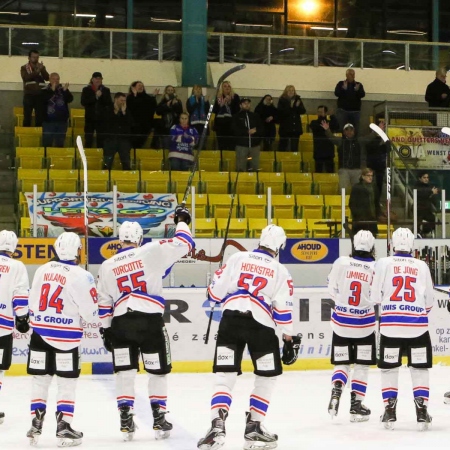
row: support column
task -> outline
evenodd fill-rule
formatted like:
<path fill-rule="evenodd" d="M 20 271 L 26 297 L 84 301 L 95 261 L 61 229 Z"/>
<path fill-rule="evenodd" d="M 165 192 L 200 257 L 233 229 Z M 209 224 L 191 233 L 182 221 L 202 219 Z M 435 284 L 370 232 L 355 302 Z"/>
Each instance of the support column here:
<path fill-rule="evenodd" d="M 433 43 L 439 42 L 439 21 L 440 17 L 439 10 L 439 0 L 432 0 L 432 39 Z M 439 53 L 439 47 L 434 45 L 433 50 L 433 70 L 437 70 L 440 66 Z"/>
<path fill-rule="evenodd" d="M 127 8 L 126 15 L 127 29 L 133 29 L 134 25 L 134 0 L 127 0 Z M 127 33 L 127 59 L 132 59 L 133 55 L 133 37 L 132 33 Z"/>

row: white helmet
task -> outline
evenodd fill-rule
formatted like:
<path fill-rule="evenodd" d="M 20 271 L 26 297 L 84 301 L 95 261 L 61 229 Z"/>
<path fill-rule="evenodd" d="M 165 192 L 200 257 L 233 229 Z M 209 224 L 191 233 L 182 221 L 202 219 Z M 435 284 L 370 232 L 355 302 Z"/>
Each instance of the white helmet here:
<path fill-rule="evenodd" d="M 0 233 L 0 251 L 5 251 L 9 252 L 14 253 L 17 246 L 18 240 L 17 236 L 16 235 L 13 231 L 3 230 Z"/>
<path fill-rule="evenodd" d="M 120 227 L 119 232 L 119 240 L 122 242 L 128 241 L 137 244 L 138 246 L 141 244 L 143 236 L 143 232 L 142 228 L 138 222 L 124 221 Z"/>
<path fill-rule="evenodd" d="M 353 240 L 353 243 L 355 251 L 362 251 L 371 252 L 375 244 L 375 240 L 371 232 L 367 230 L 361 230 L 356 233 Z"/>
<path fill-rule="evenodd" d="M 410 229 L 406 228 L 399 228 L 394 231 L 392 238 L 392 244 L 395 251 L 402 251 L 410 253 L 412 252 L 414 245 L 414 236 Z"/>
<path fill-rule="evenodd" d="M 57 239 L 54 245 L 55 250 L 57 255 L 60 260 L 67 261 L 73 261 L 77 259 L 79 254 L 79 251 L 82 247 L 81 241 L 79 236 L 72 232 L 63 232 Z"/>
<path fill-rule="evenodd" d="M 277 253 L 278 253 L 281 248 L 283 248 L 286 242 L 286 236 L 283 228 L 272 224 L 267 226 L 262 230 L 259 245 L 267 248 Z"/>

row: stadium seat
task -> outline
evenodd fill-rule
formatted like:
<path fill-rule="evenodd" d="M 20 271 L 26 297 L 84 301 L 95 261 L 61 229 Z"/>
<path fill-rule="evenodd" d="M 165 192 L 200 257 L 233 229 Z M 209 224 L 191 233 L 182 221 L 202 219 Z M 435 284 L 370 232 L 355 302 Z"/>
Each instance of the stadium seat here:
<path fill-rule="evenodd" d="M 216 235 L 216 220 L 213 218 L 195 218 L 195 238 L 214 238 Z"/>
<path fill-rule="evenodd" d="M 260 238 L 261 233 L 262 229 L 266 227 L 268 224 L 268 220 L 264 218 L 248 218 L 249 239 L 250 238 Z M 276 225 L 277 225 L 277 219 L 272 219 L 270 223 Z"/>
<path fill-rule="evenodd" d="M 202 150 L 199 157 L 199 170 L 204 171 L 215 172 L 219 172 L 221 167 L 220 151 Z"/>
<path fill-rule="evenodd" d="M 15 131 L 16 145 L 19 147 L 38 147 L 42 146 L 42 127 L 15 127 Z"/>
<path fill-rule="evenodd" d="M 84 108 L 71 108 L 70 111 L 70 119 L 71 127 L 76 128 L 84 128 L 85 120 L 85 112 Z"/>
<path fill-rule="evenodd" d="M 171 192 L 176 193 L 184 193 L 186 189 L 189 178 L 192 172 L 188 171 L 170 171 Z M 193 174 L 192 185 L 196 188 L 196 192 L 199 193 L 199 172 L 197 171 Z"/>
<path fill-rule="evenodd" d="M 297 214 L 298 218 L 309 219 L 322 219 L 324 215 L 324 201 L 322 195 L 296 195 L 297 210 Z"/>
<path fill-rule="evenodd" d="M 386 239 L 387 237 L 387 224 L 378 224 L 378 231 L 377 238 L 382 239 Z M 390 236 L 392 236 L 392 234 L 394 231 L 394 227 L 392 224 L 390 227 Z"/>
<path fill-rule="evenodd" d="M 169 172 L 165 171 L 141 171 L 141 192 L 152 193 L 160 193 L 158 194 L 170 193 L 170 183 Z"/>
<path fill-rule="evenodd" d="M 227 194 L 229 191 L 229 172 L 204 172 L 200 172 L 201 181 L 200 185 L 201 193 L 216 194 Z"/>
<path fill-rule="evenodd" d="M 260 151 L 259 171 L 264 172 L 274 172 L 275 168 L 275 161 L 274 152 L 270 151 Z"/>
<path fill-rule="evenodd" d="M 303 172 L 314 172 L 315 168 L 315 162 L 312 151 L 305 151 L 301 153 L 302 157 L 302 163 L 301 167 Z"/>
<path fill-rule="evenodd" d="M 110 192 L 109 181 L 109 171 L 105 170 L 88 170 L 87 176 L 88 180 L 88 192 Z M 80 189 L 84 191 L 84 184 L 83 175 L 81 172 L 80 179 Z"/>
<path fill-rule="evenodd" d="M 23 169 L 19 168 L 17 172 L 18 186 L 18 191 L 23 192 L 33 192 L 33 185 L 36 184 L 38 192 L 46 192 L 47 188 L 47 169 L 39 169 L 41 170 L 33 169 Z"/>
<path fill-rule="evenodd" d="M 296 213 L 296 209 L 295 196 L 291 195 L 273 195 L 271 201 L 272 199 L 272 217 L 279 219 L 280 218 L 287 218 L 291 219 L 295 218 Z"/>
<path fill-rule="evenodd" d="M 266 195 L 259 195 L 239 194 L 240 217 L 253 218 L 266 218 L 267 199 Z"/>
<path fill-rule="evenodd" d="M 314 219 L 308 218 L 307 221 L 308 232 L 310 237 L 317 238 L 321 238 L 340 237 L 335 235 L 341 231 L 341 225 L 336 225 L 334 220 L 324 219 Z"/>
<path fill-rule="evenodd" d="M 51 168 L 48 172 L 48 187 L 51 191 L 56 192 L 78 192 L 79 190 L 78 182 L 79 178 L 79 170 L 71 170 L 55 169 Z"/>
<path fill-rule="evenodd" d="M 284 173 L 290 172 L 297 173 L 301 172 L 301 163 L 302 161 L 301 154 L 297 152 L 276 152 L 277 171 L 280 172 L 286 172 Z"/>
<path fill-rule="evenodd" d="M 196 218 L 204 218 L 208 217 L 208 198 L 207 194 L 195 194 L 195 214 Z M 190 210 L 192 210 L 192 195 L 189 195 L 186 202 L 186 207 Z M 183 200 L 183 193 L 177 194 L 178 204 L 181 204 Z"/>
<path fill-rule="evenodd" d="M 20 221 L 20 237 L 31 237 L 31 218 L 29 217 L 22 217 Z"/>
<path fill-rule="evenodd" d="M 222 164 L 221 165 L 221 170 L 224 171 L 235 171 L 236 169 L 236 153 L 233 149 L 233 151 L 227 150 L 225 152 L 225 150 L 220 153 L 222 154 L 221 159 Z"/>
<path fill-rule="evenodd" d="M 121 192 L 135 193 L 139 192 L 140 186 L 140 172 L 138 171 L 111 170 L 110 173 L 111 189 L 115 185 L 117 186 L 117 190 Z"/>
<path fill-rule="evenodd" d="M 86 157 L 88 170 L 99 170 L 103 169 L 103 148 L 89 148 L 85 149 L 84 148 Z M 79 169 L 82 169 L 82 162 L 80 158 L 77 158 L 77 165 Z"/>
<path fill-rule="evenodd" d="M 208 194 L 209 213 L 209 217 L 220 218 L 228 217 L 232 201 L 233 195 L 229 194 Z M 232 217 L 237 218 L 239 209 L 238 208 L 239 201 L 239 197 L 237 194 L 235 200 L 234 198 Z"/>
<path fill-rule="evenodd" d="M 141 170 L 145 170 L 149 171 L 154 170 L 162 170 L 163 163 L 164 157 L 164 150 L 142 149 L 136 149 L 135 153 L 136 159 L 136 167 Z"/>
<path fill-rule="evenodd" d="M 258 194 L 258 183 L 257 172 L 240 172 L 238 177 L 236 172 L 230 172 L 230 192 L 235 192 L 239 194 Z M 238 180 L 236 186 L 236 179 Z"/>
<path fill-rule="evenodd" d="M 248 233 L 248 223 L 246 218 L 230 218 L 230 223 L 228 231 L 228 238 L 246 238 Z M 228 218 L 216 218 L 217 226 L 217 231 L 219 236 L 223 238 L 225 235 L 228 222 Z"/>
<path fill-rule="evenodd" d="M 302 219 L 293 219 L 279 218 L 278 221 L 278 225 L 284 229 L 285 233 L 288 238 L 306 238 L 307 229 L 306 220 Z"/>
<path fill-rule="evenodd" d="M 335 195 L 339 194 L 338 190 L 339 182 L 339 175 L 336 173 L 313 173 L 314 190 L 316 194 L 329 195 L 327 194 Z"/>
<path fill-rule="evenodd" d="M 268 187 L 270 187 L 272 195 L 281 195 L 285 193 L 285 173 L 276 173 L 258 172 L 259 192 L 267 194 Z"/>
<path fill-rule="evenodd" d="M 342 207 L 341 209 L 342 203 L 342 199 L 341 195 L 324 195 L 324 203 L 326 211 L 326 215 L 329 219 L 340 220 L 342 219 L 342 213 L 341 215 Z M 350 217 L 350 210 L 348 206 L 349 202 L 349 195 L 345 195 L 345 216 Z"/>
<path fill-rule="evenodd" d="M 312 192 L 312 173 L 285 173 L 286 181 L 286 193 L 293 195 L 310 195 Z"/>
<path fill-rule="evenodd" d="M 15 168 L 34 169 L 42 169 L 45 165 L 44 151 L 44 147 L 17 147 L 16 149 Z"/>
<path fill-rule="evenodd" d="M 21 217 L 29 217 L 29 212 L 28 203 L 26 198 L 23 192 L 19 192 L 19 208 Z"/>

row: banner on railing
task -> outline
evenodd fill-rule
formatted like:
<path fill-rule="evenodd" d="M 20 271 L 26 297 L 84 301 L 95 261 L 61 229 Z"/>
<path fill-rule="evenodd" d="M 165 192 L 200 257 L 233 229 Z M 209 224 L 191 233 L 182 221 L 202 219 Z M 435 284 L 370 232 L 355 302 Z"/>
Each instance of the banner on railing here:
<path fill-rule="evenodd" d="M 170 237 L 174 230 L 173 222 L 174 212 L 177 202 L 176 194 L 126 193 L 117 192 L 117 221 L 119 225 L 125 221 L 136 221 L 142 226 L 145 236 L 156 238 Z M 81 235 L 85 234 L 84 219 L 84 202 L 82 193 L 65 193 L 45 192 L 38 193 L 36 206 L 38 233 L 38 237 L 56 237 L 64 231 L 71 231 Z M 88 198 L 89 225 L 89 236 L 106 237 L 112 236 L 114 231 L 113 224 L 113 194 L 109 193 L 89 193 Z M 25 193 L 33 228 L 33 213 L 35 207 L 33 203 L 33 193 Z"/>

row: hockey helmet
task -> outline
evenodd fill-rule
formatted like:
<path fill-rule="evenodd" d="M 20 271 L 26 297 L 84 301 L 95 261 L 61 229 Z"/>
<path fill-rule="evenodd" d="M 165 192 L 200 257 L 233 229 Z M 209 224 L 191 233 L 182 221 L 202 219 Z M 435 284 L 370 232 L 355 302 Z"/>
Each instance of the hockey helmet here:
<path fill-rule="evenodd" d="M 399 228 L 394 231 L 392 238 L 392 244 L 395 251 L 402 251 L 410 253 L 412 252 L 414 245 L 414 236 L 410 229 L 406 228 Z"/>
<path fill-rule="evenodd" d="M 3 230 L 0 233 L 0 251 L 5 251 L 13 253 L 17 247 L 18 239 L 16 235 L 13 231 Z"/>
<path fill-rule="evenodd" d="M 77 259 L 79 255 L 79 251 L 82 247 L 81 241 L 79 236 L 72 232 L 63 232 L 57 239 L 54 245 L 55 250 L 57 255 L 60 260 L 65 261 L 72 261 Z"/>
<path fill-rule="evenodd" d="M 267 226 L 262 230 L 259 245 L 267 248 L 277 253 L 278 253 L 281 248 L 283 248 L 286 242 L 286 236 L 283 228 L 272 224 Z"/>
<path fill-rule="evenodd" d="M 119 240 L 122 242 L 128 241 L 129 242 L 134 243 L 140 246 L 143 238 L 143 232 L 142 228 L 138 222 L 124 221 L 120 227 L 119 232 Z"/>
<path fill-rule="evenodd" d="M 375 240 L 371 232 L 367 230 L 361 230 L 356 233 L 353 240 L 353 243 L 355 251 L 362 251 L 371 252 L 375 244 Z"/>

